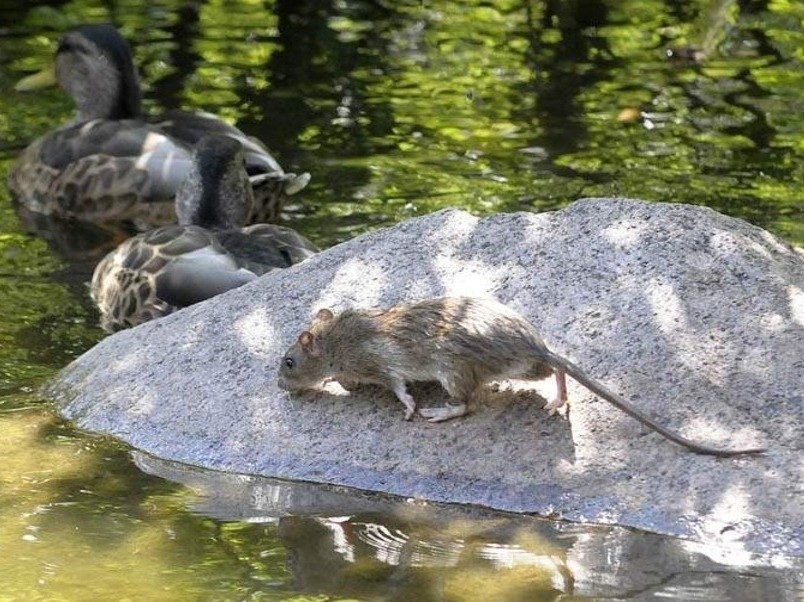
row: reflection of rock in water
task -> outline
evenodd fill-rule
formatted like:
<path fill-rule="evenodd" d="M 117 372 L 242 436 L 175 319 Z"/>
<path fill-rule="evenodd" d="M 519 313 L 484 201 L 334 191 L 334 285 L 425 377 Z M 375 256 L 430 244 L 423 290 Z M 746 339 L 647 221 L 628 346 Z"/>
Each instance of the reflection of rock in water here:
<path fill-rule="evenodd" d="M 279 523 L 278 534 L 283 544 L 287 549 L 288 568 L 293 576 L 293 588 L 305 591 L 342 591 L 349 586 L 350 577 L 347 569 L 351 561 L 332 545 L 331 532 L 323 525 L 314 520 L 294 517 L 284 519 Z"/>
<path fill-rule="evenodd" d="M 286 517 L 279 522 L 279 536 L 289 551 L 289 568 L 294 576 L 294 586 L 305 591 L 327 591 L 349 596 L 377 594 L 380 586 L 385 599 L 406 600 L 441 598 L 435 592 L 453 592 L 459 599 L 547 599 L 572 592 L 573 580 L 563 561 L 563 552 L 539 538 L 526 537 L 521 541 L 504 541 L 510 537 L 521 539 L 522 529 L 515 529 L 502 536 L 485 521 L 461 524 L 455 533 L 455 524 L 437 528 L 386 516 L 358 516 L 349 517 L 318 518 Z M 467 584 L 474 593 L 466 598 Z"/>
<path fill-rule="evenodd" d="M 552 570 L 557 568 L 556 549 L 528 550 L 518 543 L 500 541 L 516 534 L 512 533 L 503 534 L 487 529 L 488 525 L 479 522 L 463 536 L 446 532 L 441 529 L 427 528 L 425 534 L 417 535 L 423 525 L 398 523 L 385 517 L 374 517 L 370 520 L 360 516 L 315 519 L 332 532 L 334 548 L 347 560 L 353 562 L 359 557 L 357 550 L 370 555 L 378 561 L 394 566 L 405 565 L 416 567 L 454 567 L 472 557 L 491 564 L 496 568 L 511 568 L 524 565 L 539 566 Z"/>
<path fill-rule="evenodd" d="M 295 590 L 346 597 L 392 600 L 548 600 L 570 595 L 593 598 L 637 597 L 641 594 L 678 599 L 706 596 L 727 599 L 788 599 L 776 580 L 761 575 L 774 572 L 751 565 L 760 558 L 738 549 L 721 548 L 619 528 L 585 526 L 507 515 L 474 507 L 428 504 L 345 488 L 204 470 L 159 459 L 137 451 L 131 453 L 137 466 L 148 473 L 185 484 L 199 495 L 189 504 L 193 511 L 224 521 L 243 521 L 276 525 L 276 534 L 285 548 Z M 752 577 L 723 570 L 723 566 L 751 566 Z M 760 587 L 772 595 L 757 594 Z M 740 596 L 741 588 L 753 595 Z"/>
<path fill-rule="evenodd" d="M 398 600 L 432 599 L 432 592 L 465 582 L 469 574 L 483 576 L 484 584 L 476 587 L 489 588 L 502 583 L 533 596 L 572 591 L 572 579 L 564 564 L 564 547 L 554 543 L 558 523 L 504 516 L 496 512 L 458 506 L 418 505 L 395 497 L 330 486 L 203 470 L 134 451 L 132 455 L 137 466 L 146 472 L 187 485 L 200 495 L 191 505 L 194 511 L 219 519 L 277 524 L 277 533 L 288 552 L 288 563 L 296 588 L 310 592 L 326 592 L 331 595 L 364 596 Z M 513 599 L 496 591 L 476 599 Z"/>
<path fill-rule="evenodd" d="M 184 484 L 199 493 L 199 498 L 190 505 L 194 511 L 219 520 L 244 520 L 257 523 L 275 523 L 282 517 L 293 515 L 310 516 L 327 516 L 374 512 L 392 512 L 400 503 L 396 497 L 369 494 L 348 488 L 205 470 L 175 462 L 163 460 L 139 451 L 132 451 L 133 462 L 144 472 Z"/>

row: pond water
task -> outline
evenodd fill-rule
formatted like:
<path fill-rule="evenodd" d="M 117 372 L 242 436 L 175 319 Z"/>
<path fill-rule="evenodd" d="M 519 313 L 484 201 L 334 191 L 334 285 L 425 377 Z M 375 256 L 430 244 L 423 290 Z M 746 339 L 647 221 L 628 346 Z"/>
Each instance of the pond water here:
<path fill-rule="evenodd" d="M 613 195 L 702 204 L 762 226 L 794 243 L 804 244 L 804 3 L 783 1 L 535 0 L 342 0 L 74 1 L 43 3 L 0 1 L 0 178 L 4 181 L 14 157 L 29 141 L 70 117 L 70 100 L 56 89 L 33 95 L 13 92 L 14 81 L 47 63 L 60 33 L 81 22 L 114 21 L 134 46 L 150 112 L 179 106 L 216 112 L 269 144 L 286 169 L 313 173 L 313 181 L 288 209 L 285 221 L 324 247 L 414 215 L 455 205 L 477 212 L 556 209 L 580 197 Z M 114 441 L 76 431 L 35 395 L 39 384 L 103 337 L 84 286 L 98 257 L 113 242 L 108 231 L 74 224 L 62 229 L 15 210 L 5 187 L 0 187 L 0 472 L 0 600 L 534 600 L 561 599 L 796 600 L 804 594 L 804 560 L 773 555 L 758 556 L 609 527 L 584 526 L 307 485 L 198 471 L 139 454 Z"/>

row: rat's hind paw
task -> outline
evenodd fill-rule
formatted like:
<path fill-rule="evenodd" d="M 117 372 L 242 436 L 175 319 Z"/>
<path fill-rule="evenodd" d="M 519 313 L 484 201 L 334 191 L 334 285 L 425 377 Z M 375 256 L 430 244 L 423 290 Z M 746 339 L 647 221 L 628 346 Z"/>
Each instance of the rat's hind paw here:
<path fill-rule="evenodd" d="M 561 397 L 557 397 L 549 402 L 545 404 L 544 408 L 550 416 L 554 415 L 560 407 L 561 408 L 567 401 L 560 398 Z"/>
<path fill-rule="evenodd" d="M 427 418 L 429 422 L 435 423 L 445 421 L 454 418 L 462 416 L 466 414 L 466 404 L 461 404 L 459 405 L 449 405 L 438 408 L 422 408 L 418 411 L 423 417 Z"/>

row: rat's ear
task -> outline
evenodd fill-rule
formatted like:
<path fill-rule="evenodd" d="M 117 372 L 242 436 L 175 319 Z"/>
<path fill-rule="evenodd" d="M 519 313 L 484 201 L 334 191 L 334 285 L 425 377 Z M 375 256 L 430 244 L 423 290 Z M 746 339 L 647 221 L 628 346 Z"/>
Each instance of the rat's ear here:
<path fill-rule="evenodd" d="M 321 308 L 316 314 L 313 321 L 315 323 L 325 322 L 330 320 L 334 318 L 334 314 L 331 310 L 326 308 Z"/>
<path fill-rule="evenodd" d="M 316 357 L 321 354 L 320 347 L 317 343 L 315 335 L 308 331 L 304 331 L 299 335 L 298 344 L 302 347 L 303 351 L 312 356 Z"/>
<path fill-rule="evenodd" d="M 311 349 L 314 343 L 314 335 L 308 331 L 304 331 L 299 335 L 298 339 L 298 343 L 302 348 L 303 350 L 308 351 Z"/>

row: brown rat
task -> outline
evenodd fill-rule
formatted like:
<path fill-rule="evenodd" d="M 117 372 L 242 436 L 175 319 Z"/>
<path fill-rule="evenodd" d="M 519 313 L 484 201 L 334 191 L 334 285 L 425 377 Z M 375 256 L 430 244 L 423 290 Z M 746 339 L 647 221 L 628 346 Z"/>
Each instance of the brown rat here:
<path fill-rule="evenodd" d="M 538 332 L 524 317 L 496 301 L 479 298 L 451 298 L 447 297 L 399 305 L 386 310 L 348 310 L 337 316 L 327 309 L 320 309 L 308 331 L 304 331 L 283 357 L 279 371 L 279 387 L 292 391 L 315 387 L 330 378 L 350 388 L 359 383 L 377 384 L 391 389 L 406 407 L 405 420 L 411 420 L 417 405 L 407 390 L 406 382 L 438 381 L 456 403 L 440 408 L 422 408 L 419 412 L 433 423 L 464 415 L 475 390 L 492 381 L 514 378 L 536 380 L 556 375 L 557 398 L 545 406 L 552 413 L 567 401 L 566 373 L 593 392 L 665 437 L 697 453 L 724 456 L 761 452 L 765 449 L 722 450 L 702 445 L 687 439 L 658 424 L 581 370 L 578 366 L 548 350 Z"/>

